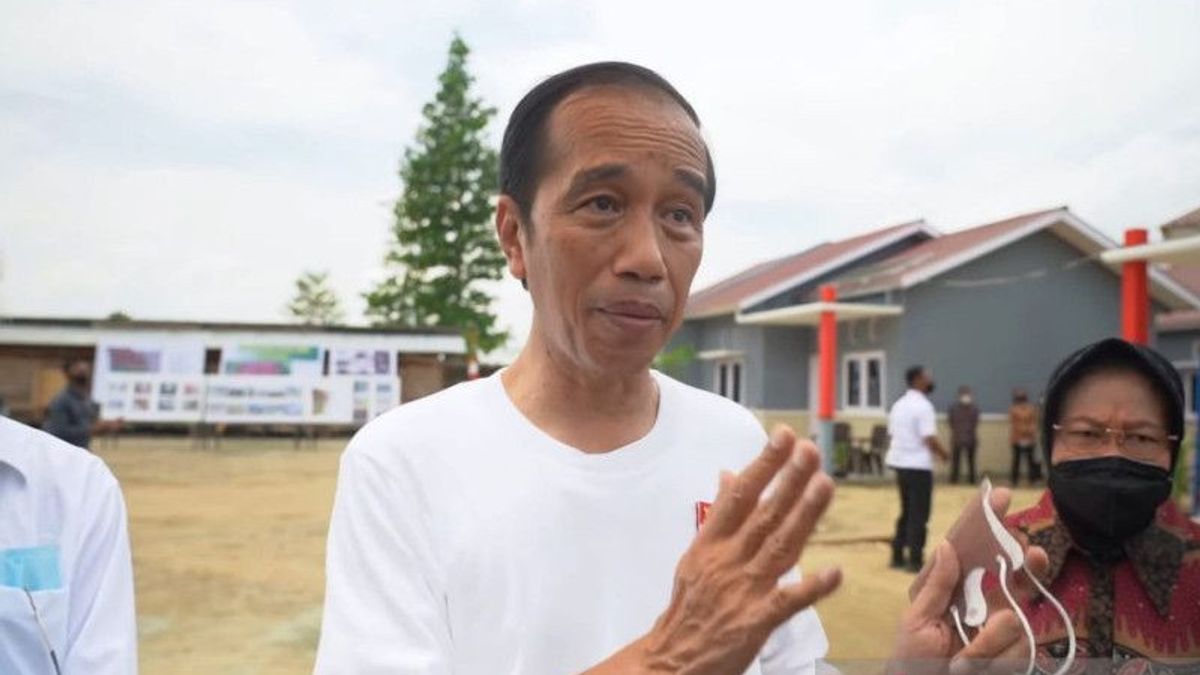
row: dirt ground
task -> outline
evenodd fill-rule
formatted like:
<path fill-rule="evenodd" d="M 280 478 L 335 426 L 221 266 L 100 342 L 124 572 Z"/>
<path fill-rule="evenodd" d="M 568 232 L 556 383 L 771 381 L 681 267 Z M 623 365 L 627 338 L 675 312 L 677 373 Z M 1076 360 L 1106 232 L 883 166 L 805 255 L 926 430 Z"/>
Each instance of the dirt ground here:
<path fill-rule="evenodd" d="M 325 537 L 336 479 L 337 461 L 346 439 L 327 440 L 296 450 L 288 440 L 225 440 L 219 450 L 195 449 L 183 438 L 125 438 L 115 447 L 96 448 L 122 483 L 129 511 L 135 570 L 142 673 L 173 674 L 283 675 L 311 672 L 321 613 Z M 831 658 L 871 659 L 886 656 L 911 576 L 887 569 L 888 546 L 881 542 L 842 543 L 846 540 L 888 537 L 895 517 L 896 494 L 891 484 L 840 486 L 835 502 L 801 563 L 813 571 L 835 563 L 844 569 L 844 587 L 818 609 L 831 641 Z M 938 485 L 935 494 L 930 540 L 937 541 L 973 491 L 969 488 Z M 1027 488 L 1016 493 L 1017 507 L 1033 502 L 1037 493 Z"/>

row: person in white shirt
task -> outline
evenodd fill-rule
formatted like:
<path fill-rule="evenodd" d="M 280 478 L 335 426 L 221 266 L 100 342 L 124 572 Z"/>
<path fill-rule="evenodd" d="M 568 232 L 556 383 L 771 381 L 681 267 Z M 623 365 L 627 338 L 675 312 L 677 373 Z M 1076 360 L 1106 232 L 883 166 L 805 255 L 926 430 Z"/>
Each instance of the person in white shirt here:
<path fill-rule="evenodd" d="M 900 495 L 900 514 L 897 520 L 892 545 L 891 568 L 904 568 L 915 573 L 920 571 L 924 564 L 924 553 L 931 502 L 933 478 L 933 455 L 945 461 L 949 457 L 937 435 L 936 411 L 928 396 L 934 390 L 935 382 L 929 370 L 921 366 L 913 366 L 906 371 L 907 392 L 890 408 L 888 420 L 890 443 L 884 462 L 895 471 Z"/>
<path fill-rule="evenodd" d="M 85 450 L 7 418 L 0 418 L 0 673 L 7 675 L 129 675 L 137 672 L 137 647 L 131 558 L 124 502 L 118 483 L 102 460 Z"/>
<path fill-rule="evenodd" d="M 811 672 L 828 643 L 812 605 L 839 586 L 837 568 L 799 576 L 795 563 L 833 493 L 832 480 L 820 470 L 817 449 L 783 426 L 767 437 L 752 416 L 736 404 L 654 373 L 649 366 L 680 321 L 702 250 L 703 224 L 715 196 L 715 173 L 693 109 L 672 86 L 652 71 L 627 63 L 596 63 L 565 71 L 537 85 L 516 105 L 501 150 L 496 229 L 510 271 L 530 292 L 535 312 L 528 341 L 513 364 L 490 378 L 462 384 L 387 413 L 361 429 L 342 458 L 327 548 L 326 600 L 315 669 L 318 674 L 628 673 L 683 672 L 702 674 Z M 944 615 L 958 572 L 954 555 L 944 555 L 905 620 L 895 653 L 901 658 L 948 658 L 991 653 L 1020 639 L 1015 618 L 1001 618 L 960 652 Z"/>

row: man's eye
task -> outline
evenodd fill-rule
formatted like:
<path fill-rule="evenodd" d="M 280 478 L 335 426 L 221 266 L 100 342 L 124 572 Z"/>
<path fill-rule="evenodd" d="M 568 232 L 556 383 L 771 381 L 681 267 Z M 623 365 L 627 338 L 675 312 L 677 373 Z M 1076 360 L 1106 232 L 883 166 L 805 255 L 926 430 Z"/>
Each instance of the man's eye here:
<path fill-rule="evenodd" d="M 593 210 L 608 213 L 615 212 L 617 208 L 617 203 L 612 197 L 601 195 L 591 199 L 584 205 Z"/>
<path fill-rule="evenodd" d="M 1105 434 L 1101 431 L 1093 429 L 1083 429 L 1071 432 L 1073 435 L 1082 440 L 1089 441 L 1097 441 L 1102 439 Z"/>
<path fill-rule="evenodd" d="M 695 218 L 691 210 L 684 208 L 677 208 L 670 210 L 668 217 L 672 222 L 680 224 L 691 224 L 695 222 Z"/>

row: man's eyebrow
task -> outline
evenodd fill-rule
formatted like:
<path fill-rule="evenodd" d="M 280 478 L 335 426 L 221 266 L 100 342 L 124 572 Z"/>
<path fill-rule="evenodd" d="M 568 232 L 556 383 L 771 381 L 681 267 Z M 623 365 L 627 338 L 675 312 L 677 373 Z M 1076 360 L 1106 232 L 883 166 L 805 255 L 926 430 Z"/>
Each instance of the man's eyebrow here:
<path fill-rule="evenodd" d="M 701 198 L 706 198 L 708 191 L 706 179 L 692 170 L 684 169 L 675 169 L 674 174 L 677 180 L 683 183 L 696 192 Z"/>
<path fill-rule="evenodd" d="M 595 183 L 618 178 L 625 174 L 628 170 L 627 164 L 611 163 L 601 165 L 580 171 L 574 175 L 568 189 L 565 194 L 564 201 L 571 202 Z"/>

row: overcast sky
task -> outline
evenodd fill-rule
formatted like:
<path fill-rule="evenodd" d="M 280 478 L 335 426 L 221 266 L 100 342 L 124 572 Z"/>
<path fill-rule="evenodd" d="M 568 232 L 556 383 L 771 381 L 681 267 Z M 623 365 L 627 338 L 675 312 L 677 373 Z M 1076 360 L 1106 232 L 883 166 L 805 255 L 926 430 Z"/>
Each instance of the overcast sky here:
<path fill-rule="evenodd" d="M 100 317 L 119 308 L 138 318 L 280 321 L 295 278 L 304 269 L 328 270 L 352 320 L 362 321 L 362 292 L 378 277 L 398 182 L 397 161 L 416 131 L 421 105 L 432 96 L 452 32 L 458 30 L 473 49 L 470 61 L 478 92 L 501 113 L 490 130 L 497 144 L 510 109 L 531 84 L 560 69 L 598 59 L 633 60 L 660 71 L 694 102 L 714 152 L 720 184 L 696 287 L 709 284 L 754 262 L 918 216 L 947 232 L 1062 203 L 1115 239 L 1129 226 L 1157 226 L 1200 203 L 1200 2 L 974 2 L 677 3 L 673 10 L 638 1 L 394 2 L 69 2 L 0 1 L 0 314 Z M 508 280 L 497 287 L 501 320 L 523 339 L 531 312 L 520 286 Z"/>

